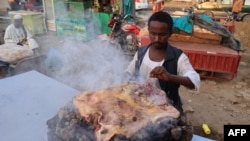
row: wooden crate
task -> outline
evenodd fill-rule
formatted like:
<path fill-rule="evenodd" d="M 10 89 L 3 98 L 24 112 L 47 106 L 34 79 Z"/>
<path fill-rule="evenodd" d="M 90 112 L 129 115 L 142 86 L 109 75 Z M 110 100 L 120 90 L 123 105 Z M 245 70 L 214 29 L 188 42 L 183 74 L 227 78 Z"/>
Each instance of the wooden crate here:
<path fill-rule="evenodd" d="M 196 43 L 200 43 L 205 44 L 203 43 L 208 44 L 218 44 L 216 45 L 220 44 L 221 40 L 204 39 L 205 38 L 196 37 L 192 35 L 188 35 L 176 34 L 172 34 L 170 38 L 168 39 L 171 41 L 176 41 L 187 42 Z"/>
<path fill-rule="evenodd" d="M 198 32 L 194 32 L 193 31 L 192 36 L 199 38 L 211 40 L 219 41 L 219 43 L 222 39 L 222 36 L 219 35 L 214 33 L 215 34 L 208 33 Z"/>

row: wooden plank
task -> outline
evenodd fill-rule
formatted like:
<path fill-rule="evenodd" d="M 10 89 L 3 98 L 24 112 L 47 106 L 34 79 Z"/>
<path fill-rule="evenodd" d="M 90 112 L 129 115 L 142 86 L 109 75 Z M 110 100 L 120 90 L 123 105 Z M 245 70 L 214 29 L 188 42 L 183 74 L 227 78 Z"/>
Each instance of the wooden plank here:
<path fill-rule="evenodd" d="M 221 41 L 222 40 L 222 36 L 219 35 L 214 33 L 207 33 L 194 31 L 192 34 L 192 36 L 199 38 L 212 40 Z"/>
<path fill-rule="evenodd" d="M 190 34 L 183 31 L 178 31 L 180 32 L 176 34 L 178 34 L 190 36 L 193 36 L 199 38 L 213 40 L 221 41 L 222 40 L 222 36 L 219 35 L 208 30 L 201 28 L 194 28 L 194 29 L 193 33 Z"/>
<path fill-rule="evenodd" d="M 175 41 L 190 42 L 194 43 L 209 44 L 220 44 L 220 41 L 216 40 L 207 39 L 199 38 L 192 36 L 177 34 L 174 33 L 174 35 L 173 33 L 169 39 L 171 41 Z"/>

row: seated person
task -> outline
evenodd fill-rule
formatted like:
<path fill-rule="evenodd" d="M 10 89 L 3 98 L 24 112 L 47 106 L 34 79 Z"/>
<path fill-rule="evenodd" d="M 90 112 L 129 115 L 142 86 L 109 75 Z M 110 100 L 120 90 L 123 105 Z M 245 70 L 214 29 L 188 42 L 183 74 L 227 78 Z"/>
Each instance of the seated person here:
<path fill-rule="evenodd" d="M 15 44 L 23 46 L 28 48 L 32 50 L 33 50 L 34 54 L 37 55 L 38 55 L 38 50 L 39 46 L 38 44 L 33 38 L 30 32 L 24 27 L 23 23 L 23 19 L 21 15 L 18 14 L 14 16 L 14 18 L 13 23 L 9 25 L 6 29 L 4 37 L 4 40 L 5 44 Z"/>
<path fill-rule="evenodd" d="M 243 2 L 243 0 L 234 0 L 233 3 L 232 9 L 234 21 L 235 19 L 236 21 L 239 14 L 242 10 Z"/>

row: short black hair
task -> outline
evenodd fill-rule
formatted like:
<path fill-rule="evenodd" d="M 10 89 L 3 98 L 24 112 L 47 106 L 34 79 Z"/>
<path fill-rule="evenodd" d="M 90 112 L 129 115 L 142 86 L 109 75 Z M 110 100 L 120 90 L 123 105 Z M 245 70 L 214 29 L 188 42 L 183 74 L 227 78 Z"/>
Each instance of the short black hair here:
<path fill-rule="evenodd" d="M 151 21 L 157 21 L 165 23 L 168 25 L 168 29 L 170 33 L 171 34 L 173 30 L 173 20 L 169 13 L 161 11 L 157 11 L 159 12 L 154 12 L 156 13 L 152 14 L 148 21 L 148 28 L 149 26 Z"/>

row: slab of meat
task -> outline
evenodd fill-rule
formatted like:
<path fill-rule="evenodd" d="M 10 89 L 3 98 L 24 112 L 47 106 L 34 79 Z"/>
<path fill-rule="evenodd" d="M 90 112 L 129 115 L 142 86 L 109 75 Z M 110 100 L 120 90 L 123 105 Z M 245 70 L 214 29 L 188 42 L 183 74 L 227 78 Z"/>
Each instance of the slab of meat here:
<path fill-rule="evenodd" d="M 85 118 L 87 122 L 93 124 L 95 128 L 95 135 L 98 141 L 107 141 L 112 140 L 113 137 L 117 135 L 122 135 L 127 138 L 141 138 L 135 135 L 140 132 L 145 132 L 150 130 L 150 133 L 146 134 L 164 134 L 168 133 L 167 129 L 171 130 L 172 126 L 164 127 L 164 124 L 170 124 L 176 125 L 176 119 L 181 115 L 168 101 L 165 93 L 161 90 L 154 86 L 149 83 L 141 84 L 133 82 L 130 82 L 125 84 L 104 89 L 96 91 L 89 91 L 76 95 L 73 99 L 73 104 L 78 110 L 81 116 Z M 150 127 L 152 129 L 146 129 Z"/>

